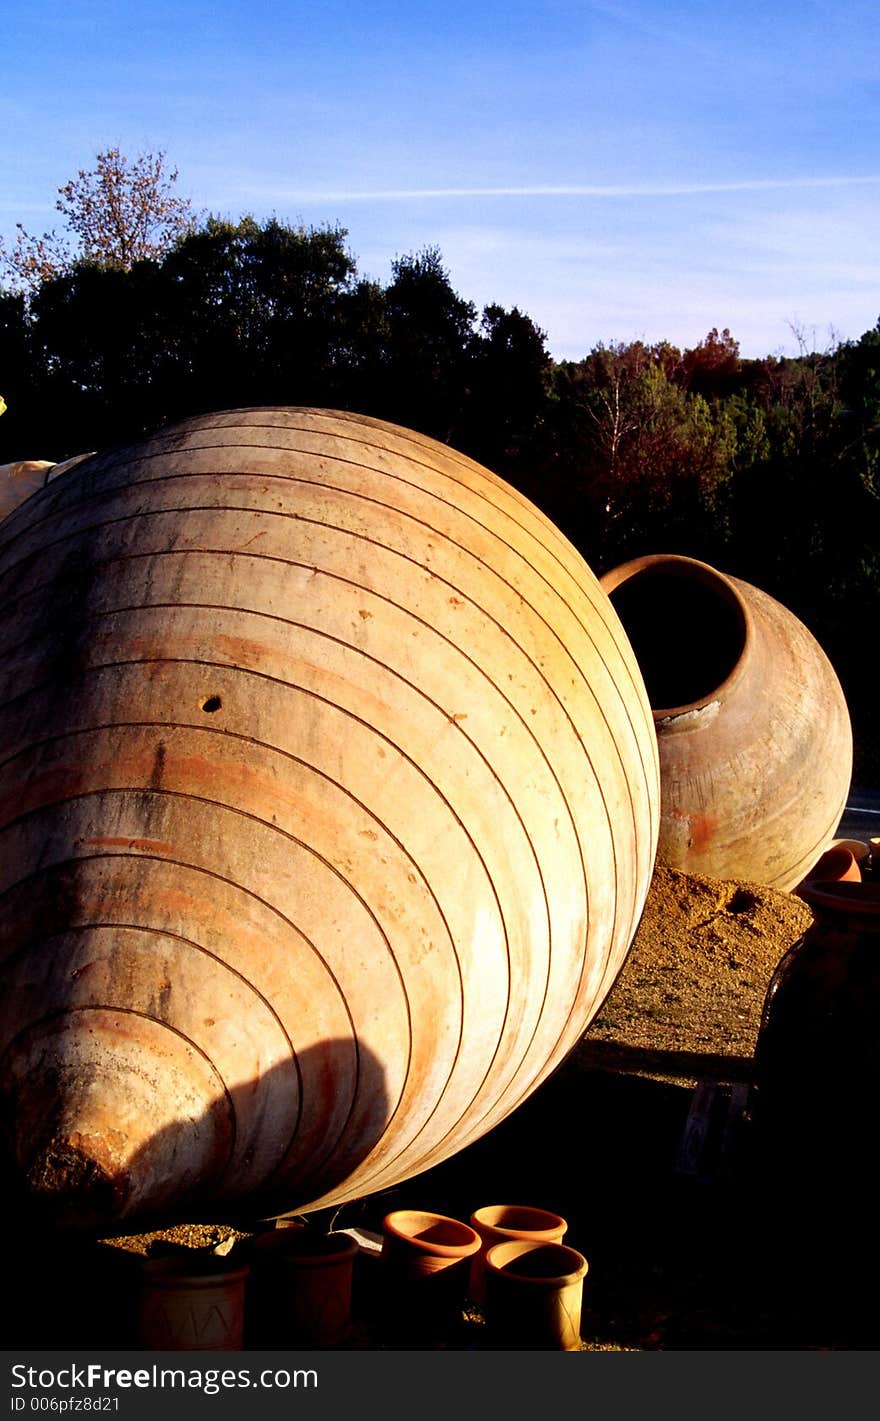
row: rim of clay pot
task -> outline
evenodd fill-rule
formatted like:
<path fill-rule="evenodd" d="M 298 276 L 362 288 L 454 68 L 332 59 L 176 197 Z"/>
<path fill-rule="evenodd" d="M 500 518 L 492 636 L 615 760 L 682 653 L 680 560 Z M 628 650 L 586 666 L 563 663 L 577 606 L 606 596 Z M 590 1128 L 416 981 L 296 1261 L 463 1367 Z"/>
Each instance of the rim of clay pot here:
<path fill-rule="evenodd" d="M 862 865 L 870 858 L 870 846 L 868 842 L 852 838 L 838 838 L 831 841 L 829 849 L 844 848 L 850 852 L 857 864 Z"/>
<path fill-rule="evenodd" d="M 317 1234 L 308 1229 L 283 1228 L 271 1230 L 257 1237 L 254 1244 L 256 1259 L 282 1263 L 290 1261 L 300 1267 L 321 1267 L 334 1262 L 345 1263 L 359 1252 L 358 1242 L 343 1230 Z"/>
<path fill-rule="evenodd" d="M 476 1230 L 459 1220 L 436 1213 L 414 1210 L 395 1210 L 384 1217 L 382 1226 L 383 1232 L 391 1238 L 403 1241 L 421 1251 L 443 1257 L 463 1257 L 477 1252 L 481 1246 L 482 1240 Z"/>
<path fill-rule="evenodd" d="M 742 676 L 745 661 L 754 639 L 754 624 L 747 605 L 738 589 L 735 580 L 701 560 L 675 554 L 650 554 L 627 561 L 601 576 L 600 585 L 609 597 L 624 585 L 637 581 L 658 581 L 668 578 L 697 583 L 707 588 L 734 610 L 739 640 L 736 655 L 728 673 L 702 696 L 670 706 L 651 706 L 654 724 L 701 710 L 726 696 Z"/>
<path fill-rule="evenodd" d="M 871 920 L 874 927 L 880 926 L 880 883 L 861 881 L 831 881 L 816 879 L 805 882 L 798 887 L 798 895 L 810 906 L 828 913 L 849 918 L 856 916 Z"/>
<path fill-rule="evenodd" d="M 832 845 L 821 854 L 795 890 L 798 896 L 802 896 L 801 889 L 811 883 L 820 882 L 832 883 L 849 881 L 856 882 L 861 881 L 861 870 L 852 851 L 841 842 Z"/>
<path fill-rule="evenodd" d="M 220 1258 L 208 1257 L 201 1259 L 190 1259 L 173 1255 L 153 1258 L 145 1258 L 141 1264 L 141 1279 L 153 1286 L 174 1288 L 182 1282 L 191 1287 L 212 1287 L 240 1281 L 246 1278 L 251 1271 L 248 1264 L 229 1265 L 228 1261 Z"/>
<path fill-rule="evenodd" d="M 511 1240 L 492 1245 L 486 1255 L 486 1266 L 490 1273 L 537 1285 L 559 1287 L 578 1282 L 586 1275 L 589 1266 L 587 1260 L 580 1252 L 563 1243 Z"/>
<path fill-rule="evenodd" d="M 508 1205 L 493 1205 L 481 1207 L 470 1215 L 470 1223 L 478 1232 L 481 1226 L 499 1233 L 526 1231 L 533 1234 L 555 1235 L 567 1230 L 568 1225 L 565 1219 L 552 1211 L 532 1206 Z"/>

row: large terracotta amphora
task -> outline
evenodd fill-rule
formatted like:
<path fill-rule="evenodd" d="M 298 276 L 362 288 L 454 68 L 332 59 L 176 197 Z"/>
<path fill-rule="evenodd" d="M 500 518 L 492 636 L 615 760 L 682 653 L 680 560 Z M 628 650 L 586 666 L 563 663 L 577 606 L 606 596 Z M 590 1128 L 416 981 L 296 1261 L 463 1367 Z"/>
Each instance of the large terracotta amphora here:
<path fill-rule="evenodd" d="M 505 481 L 446 446 L 407 430 L 349 412 L 262 407 L 196 417 L 134 445 L 78 461 L 0 522 L 0 1113 L 18 1174 L 59 1221 L 91 1227 L 220 1201 L 270 1199 L 276 1211 L 311 1212 L 391 1186 L 445 1159 L 501 1121 L 541 1084 L 579 1040 L 622 967 L 644 905 L 657 847 L 658 752 L 645 688 L 627 637 L 592 571 L 554 525 Z"/>
<path fill-rule="evenodd" d="M 658 859 L 677 870 L 724 879 L 745 879 L 787 891 L 797 885 L 832 841 L 848 797 L 852 769 L 852 733 L 846 701 L 836 673 L 819 643 L 795 615 L 763 591 L 694 559 L 665 554 L 640 557 L 606 572 L 601 581 L 631 640 L 649 694 L 660 753 L 661 807 Z"/>

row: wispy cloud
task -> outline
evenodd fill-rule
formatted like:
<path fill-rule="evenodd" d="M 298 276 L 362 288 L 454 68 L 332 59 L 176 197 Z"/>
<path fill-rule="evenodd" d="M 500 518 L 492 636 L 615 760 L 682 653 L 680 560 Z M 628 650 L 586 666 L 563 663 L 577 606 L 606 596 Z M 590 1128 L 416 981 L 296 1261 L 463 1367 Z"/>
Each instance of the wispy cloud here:
<path fill-rule="evenodd" d="M 585 8 L 606 19 L 667 45 L 671 43 L 705 54 L 716 52 L 702 40 L 699 28 L 692 26 L 688 30 L 671 23 L 672 16 L 664 8 L 659 21 L 655 22 L 631 4 L 625 6 L 605 0 L 585 0 Z"/>
<path fill-rule="evenodd" d="M 245 188 L 243 192 L 248 196 L 295 202 L 337 202 L 416 201 L 436 199 L 576 197 L 603 198 L 676 197 L 707 194 L 805 189 L 842 188 L 880 184 L 880 175 L 850 175 L 843 176 L 755 179 L 682 183 L 642 183 L 618 185 L 582 184 L 479 187 L 396 188 L 368 190 L 334 190 L 318 191 Z"/>

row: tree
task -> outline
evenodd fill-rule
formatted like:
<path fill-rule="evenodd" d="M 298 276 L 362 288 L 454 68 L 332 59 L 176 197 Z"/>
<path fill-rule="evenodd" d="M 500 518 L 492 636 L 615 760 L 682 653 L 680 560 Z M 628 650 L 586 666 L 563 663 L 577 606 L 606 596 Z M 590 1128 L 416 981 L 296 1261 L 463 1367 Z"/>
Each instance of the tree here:
<path fill-rule="evenodd" d="M 32 294 L 25 310 L 22 366 L 9 367 L 16 378 L 16 410 L 36 406 L 40 443 L 59 460 L 82 451 L 141 436 L 168 417 L 162 402 L 165 364 L 168 358 L 168 323 L 162 298 L 161 268 L 158 263 L 140 262 L 132 270 L 82 263 L 44 283 Z M 16 336 L 11 318 L 6 339 Z M 19 377 L 19 369 L 28 371 L 25 379 Z"/>
<path fill-rule="evenodd" d="M 732 391 L 741 368 L 739 345 L 726 326 L 719 335 L 717 327 L 713 327 L 704 339 L 694 347 L 685 351 L 681 359 L 678 375 L 680 382 L 686 390 L 709 397 L 724 395 Z"/>
<path fill-rule="evenodd" d="M 866 490 L 880 508 L 880 319 L 877 324 L 857 341 L 841 345 L 837 353 L 841 392 L 844 403 L 844 443 L 838 458 L 851 459 L 858 470 L 858 476 Z"/>
<path fill-rule="evenodd" d="M 4 420 L 0 453 L 29 458 L 35 437 L 59 459 L 82 450 L 135 439 L 169 421 L 207 410 L 251 404 L 350 404 L 347 379 L 351 348 L 360 347 L 369 355 L 369 327 L 376 313 L 377 295 L 355 283 L 355 263 L 345 246 L 345 229 L 292 227 L 273 219 L 263 223 L 247 216 L 235 224 L 212 218 L 182 238 L 161 260 L 135 262 L 131 268 L 81 261 L 39 285 L 27 298 L 22 292 L 0 293 L 0 385 L 12 411 Z"/>
<path fill-rule="evenodd" d="M 477 312 L 473 304 L 459 297 L 454 290 L 437 247 L 430 246 L 415 254 L 406 255 L 392 261 L 392 281 L 385 291 L 387 330 L 387 365 L 384 373 L 386 393 L 384 416 L 442 440 L 452 441 L 460 425 L 466 400 L 470 347 Z"/>
<path fill-rule="evenodd" d="M 580 497 L 580 512 L 565 522 L 577 529 L 577 539 L 592 565 L 603 568 L 652 546 L 678 547 L 686 540 L 693 555 L 707 558 L 726 533 L 721 501 L 735 447 L 734 420 L 722 409 L 713 408 L 703 396 L 687 393 L 675 379 L 679 353 L 665 342 L 652 347 L 638 342 L 596 346 L 584 361 L 559 367 L 556 381 L 557 407 L 555 417 L 559 457 Z"/>
<path fill-rule="evenodd" d="M 33 450 L 49 448 L 49 444 L 43 442 L 44 428 L 40 418 L 41 408 L 42 382 L 34 356 L 34 346 L 24 296 L 20 293 L 0 291 L 0 383 L 7 408 L 0 426 L 0 463 L 35 457 Z"/>
<path fill-rule="evenodd" d="M 468 393 L 465 415 L 457 433 L 460 448 L 495 472 L 517 483 L 534 498 L 540 494 L 542 480 L 536 476 L 538 460 L 546 441 L 546 424 L 550 395 L 550 372 L 552 361 L 546 349 L 546 335 L 517 306 L 509 310 L 494 302 L 483 309 L 479 331 L 471 338 L 469 354 Z"/>
<path fill-rule="evenodd" d="M 31 291 L 81 262 L 128 271 L 139 261 L 159 261 L 181 237 L 195 226 L 190 200 L 173 192 L 179 172 L 167 168 L 164 153 L 143 153 L 131 161 L 115 146 L 97 154 L 93 170 L 80 169 L 77 175 L 59 189 L 55 207 L 65 218 L 69 233 L 59 236 L 54 230 L 39 237 L 28 234 L 19 222 L 13 249 L 0 249 L 0 261 L 14 287 Z"/>
<path fill-rule="evenodd" d="M 291 226 L 273 217 L 262 224 L 248 215 L 235 224 L 211 217 L 202 227 L 179 242 L 161 265 L 161 295 L 165 315 L 165 363 L 171 408 L 201 410 L 251 402 L 261 404 L 327 404 L 334 398 L 338 348 L 345 344 L 341 318 L 343 298 L 349 294 L 356 274 L 354 261 L 345 246 L 345 228 Z"/>

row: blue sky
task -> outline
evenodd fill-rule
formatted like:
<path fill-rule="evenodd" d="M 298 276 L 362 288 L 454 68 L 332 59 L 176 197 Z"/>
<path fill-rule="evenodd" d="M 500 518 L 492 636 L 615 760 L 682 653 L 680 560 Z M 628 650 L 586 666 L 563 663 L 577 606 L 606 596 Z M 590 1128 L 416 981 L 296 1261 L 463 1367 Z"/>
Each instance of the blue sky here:
<path fill-rule="evenodd" d="M 180 173 L 178 188 L 200 210 L 235 218 L 246 212 L 314 225 L 342 224 L 361 274 L 388 281 L 393 257 L 437 244 L 458 293 L 476 302 L 520 306 L 544 330 L 556 358 L 580 358 L 596 343 L 640 338 L 694 345 L 712 326 L 729 326 L 746 356 L 798 350 L 792 326 L 817 348 L 862 334 L 880 318 L 880 3 L 870 0 L 550 0 L 545 3 L 397 3 L 150 0 L 5 0 L 0 27 L 2 154 L 0 161 L 0 231 L 8 240 L 18 219 L 33 233 L 57 226 L 56 189 L 104 148 L 117 144 L 129 155 L 162 148 Z"/>

